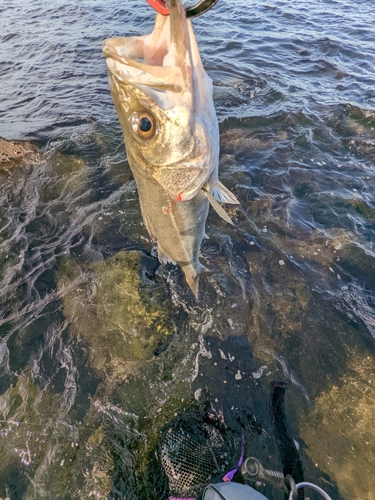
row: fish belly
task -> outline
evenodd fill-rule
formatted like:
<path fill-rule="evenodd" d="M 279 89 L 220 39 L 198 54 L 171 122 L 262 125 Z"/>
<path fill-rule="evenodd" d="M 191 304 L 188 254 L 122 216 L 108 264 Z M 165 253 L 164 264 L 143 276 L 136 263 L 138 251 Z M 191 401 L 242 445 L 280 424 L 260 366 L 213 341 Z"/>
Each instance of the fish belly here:
<path fill-rule="evenodd" d="M 159 261 L 170 261 L 179 264 L 183 271 L 189 285 L 193 289 L 192 282 L 197 282 L 197 278 L 204 268 L 199 261 L 200 246 L 205 235 L 205 226 L 209 208 L 209 202 L 204 192 L 200 190 L 195 197 L 187 201 L 175 201 L 157 184 L 152 181 L 138 169 L 132 169 L 136 180 L 143 219 L 147 230 L 153 241 L 158 244 Z"/>

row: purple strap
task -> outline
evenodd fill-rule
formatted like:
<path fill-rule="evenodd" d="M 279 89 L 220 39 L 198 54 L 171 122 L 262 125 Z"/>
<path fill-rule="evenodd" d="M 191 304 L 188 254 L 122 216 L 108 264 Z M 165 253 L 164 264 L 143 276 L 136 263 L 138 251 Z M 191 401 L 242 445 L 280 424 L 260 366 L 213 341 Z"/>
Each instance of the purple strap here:
<path fill-rule="evenodd" d="M 225 482 L 230 482 L 232 481 L 234 476 L 238 470 L 237 466 L 235 469 L 233 469 L 226 474 L 222 479 Z"/>
<path fill-rule="evenodd" d="M 196 498 L 192 498 L 190 497 L 188 498 L 184 497 L 186 498 L 176 497 L 169 497 L 169 500 L 196 500 Z"/>
<path fill-rule="evenodd" d="M 225 482 L 230 482 L 232 481 L 234 476 L 241 466 L 243 462 L 244 456 L 244 436 L 242 433 L 241 438 L 241 451 L 239 460 L 237 464 L 236 468 L 233 469 L 223 476 L 222 480 Z"/>

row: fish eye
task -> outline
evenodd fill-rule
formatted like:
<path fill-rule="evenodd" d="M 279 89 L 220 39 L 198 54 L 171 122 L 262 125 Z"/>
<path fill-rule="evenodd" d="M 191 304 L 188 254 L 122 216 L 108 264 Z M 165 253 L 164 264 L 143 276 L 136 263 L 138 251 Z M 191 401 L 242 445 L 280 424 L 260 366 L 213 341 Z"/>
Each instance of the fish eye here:
<path fill-rule="evenodd" d="M 137 134 L 140 137 L 146 139 L 152 138 L 156 132 L 156 121 L 153 115 L 147 112 L 135 112 L 131 114 L 129 119 L 133 132 Z"/>

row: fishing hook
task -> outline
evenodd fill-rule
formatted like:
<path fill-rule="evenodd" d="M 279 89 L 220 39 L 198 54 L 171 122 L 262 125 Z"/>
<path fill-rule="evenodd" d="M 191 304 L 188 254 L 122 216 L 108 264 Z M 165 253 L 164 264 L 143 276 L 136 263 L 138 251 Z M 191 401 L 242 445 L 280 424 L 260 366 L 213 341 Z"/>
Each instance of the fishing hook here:
<path fill-rule="evenodd" d="M 219 0 L 201 0 L 193 6 L 186 8 L 186 16 L 189 18 L 198 16 L 206 12 L 216 4 Z M 149 4 L 152 7 L 159 13 L 165 16 L 169 15 L 169 10 L 166 5 L 166 0 L 146 0 Z"/>

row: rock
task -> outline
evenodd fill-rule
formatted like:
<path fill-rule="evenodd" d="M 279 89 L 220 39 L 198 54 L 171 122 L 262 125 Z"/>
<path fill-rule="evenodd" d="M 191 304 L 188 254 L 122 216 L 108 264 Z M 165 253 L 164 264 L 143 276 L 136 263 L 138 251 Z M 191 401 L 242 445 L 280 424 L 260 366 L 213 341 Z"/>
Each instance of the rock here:
<path fill-rule="evenodd" d="M 375 372 L 373 356 L 366 356 L 354 350 L 350 352 L 350 360 L 346 371 L 342 374 L 341 379 L 325 389 L 315 401 L 313 408 L 306 412 L 301 423 L 301 436 L 306 444 L 307 452 L 313 462 L 319 463 L 319 468 L 335 480 L 343 498 L 349 498 L 353 500 L 371 500 L 375 499 L 373 476 L 373 466 L 375 459 L 375 409 L 374 388 Z"/>
<path fill-rule="evenodd" d="M 11 167 L 17 164 L 25 157 L 36 153 L 37 149 L 35 145 L 32 144 L 28 141 L 20 141 L 18 140 L 10 141 L 0 138 L 0 167 L 6 170 Z"/>
<path fill-rule="evenodd" d="M 145 280 L 144 274 L 151 274 L 154 259 L 136 251 L 122 251 L 103 261 L 94 262 L 88 266 L 79 266 L 73 261 L 67 261 L 61 265 L 58 275 L 59 292 L 64 304 L 64 314 L 71 323 L 71 332 L 88 342 L 91 363 L 106 385 L 107 391 L 111 383 L 116 384 L 141 368 L 143 362 L 153 358 L 155 349 L 161 344 L 168 340 L 175 330 L 171 312 L 173 309 L 168 300 L 164 287 L 156 281 L 150 286 Z"/>

